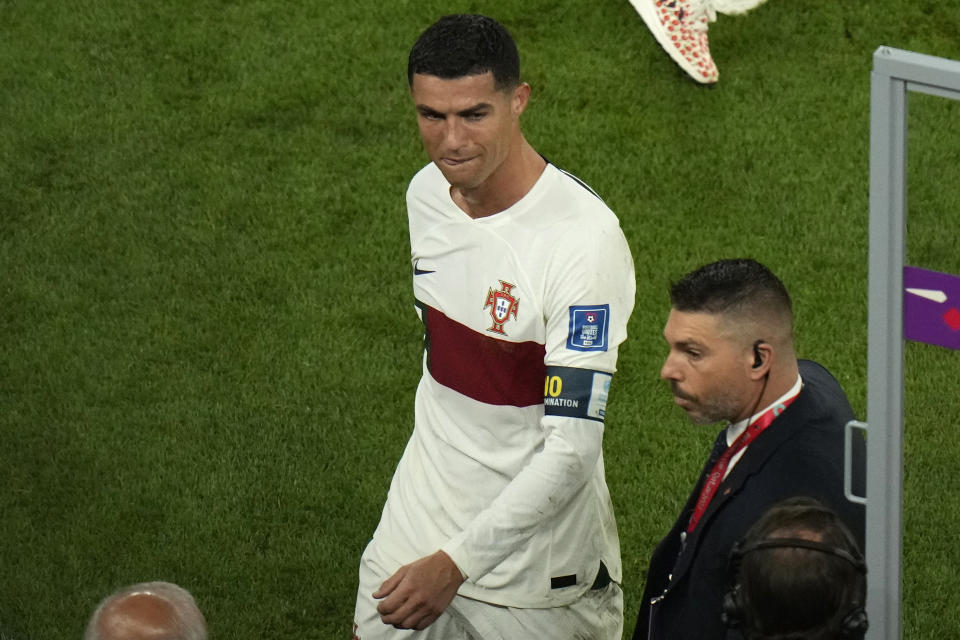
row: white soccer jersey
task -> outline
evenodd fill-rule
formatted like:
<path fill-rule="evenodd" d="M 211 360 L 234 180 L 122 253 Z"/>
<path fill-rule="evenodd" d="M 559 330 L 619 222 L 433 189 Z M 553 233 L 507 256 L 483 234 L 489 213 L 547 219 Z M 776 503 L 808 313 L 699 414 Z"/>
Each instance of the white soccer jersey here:
<path fill-rule="evenodd" d="M 440 170 L 432 162 L 414 177 L 407 192 L 416 306 L 426 329 L 423 375 L 416 393 L 415 427 L 393 479 L 384 511 L 370 548 L 388 572 L 443 548 L 467 576 L 458 594 L 483 601 L 514 607 L 549 607 L 568 604 L 589 589 L 602 560 L 615 581 L 621 581 L 619 543 L 604 471 L 601 447 L 607 392 L 635 296 L 633 261 L 616 217 L 590 189 L 550 163 L 529 193 L 508 209 L 488 217 L 472 219 L 455 204 Z"/>

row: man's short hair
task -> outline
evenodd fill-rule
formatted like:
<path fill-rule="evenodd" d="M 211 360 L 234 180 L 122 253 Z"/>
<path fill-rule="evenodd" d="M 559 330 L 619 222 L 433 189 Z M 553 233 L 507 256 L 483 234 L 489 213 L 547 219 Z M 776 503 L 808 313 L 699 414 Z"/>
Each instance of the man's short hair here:
<path fill-rule="evenodd" d="M 792 333 L 792 302 L 784 284 L 767 267 L 753 259 L 742 258 L 722 260 L 707 264 L 686 275 L 670 287 L 671 303 L 676 310 L 684 312 L 701 312 L 717 314 L 745 315 L 751 317 L 780 318 L 782 322 L 786 322 L 788 330 Z"/>
<path fill-rule="evenodd" d="M 853 535 L 835 513 L 814 499 L 798 497 L 784 501 L 773 506 L 752 526 L 743 539 L 734 546 L 730 556 L 731 589 L 724 601 L 724 620 L 730 626 L 739 626 L 747 640 L 830 640 L 863 638 L 868 625 L 864 606 L 866 594 L 866 566 Z"/>
<path fill-rule="evenodd" d="M 84 640 L 100 640 L 114 638 L 105 627 L 109 627 L 111 622 L 110 618 L 115 614 L 114 607 L 123 609 L 122 617 L 131 618 L 131 612 L 123 608 L 123 602 L 140 596 L 154 598 L 173 614 L 170 620 L 166 622 L 171 640 L 207 640 L 206 622 L 193 597 L 186 589 L 169 582 L 156 581 L 129 585 L 120 589 L 102 600 L 97 607 L 91 617 L 84 636 Z"/>
<path fill-rule="evenodd" d="M 414 74 L 430 75 L 445 79 L 452 79 L 492 72 L 496 88 L 500 90 L 513 88 L 519 83 L 520 73 L 519 55 L 514 40 L 503 26 L 491 18 L 474 14 L 458 14 L 443 17 L 425 30 L 417 40 L 410 52 L 408 63 L 408 82 L 412 86 Z"/>

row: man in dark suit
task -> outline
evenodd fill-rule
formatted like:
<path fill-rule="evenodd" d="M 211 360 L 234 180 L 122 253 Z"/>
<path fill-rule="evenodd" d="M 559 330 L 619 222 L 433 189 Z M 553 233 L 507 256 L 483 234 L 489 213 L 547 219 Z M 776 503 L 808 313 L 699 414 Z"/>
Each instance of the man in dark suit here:
<path fill-rule="evenodd" d="M 726 423 L 690 496 L 674 526 L 657 547 L 651 559 L 634 640 L 713 640 L 727 637 L 721 617 L 722 601 L 728 584 L 727 560 L 733 545 L 772 504 L 796 495 L 813 497 L 835 511 L 863 545 L 864 509 L 843 497 L 844 425 L 855 417 L 842 388 L 826 369 L 812 361 L 798 361 L 794 352 L 792 302 L 783 284 L 769 269 L 752 259 L 713 262 L 692 272 L 671 287 L 672 309 L 663 332 L 670 349 L 660 375 L 669 382 L 676 402 L 696 424 Z M 861 437 L 854 449 L 855 467 L 863 468 L 865 448 Z"/>

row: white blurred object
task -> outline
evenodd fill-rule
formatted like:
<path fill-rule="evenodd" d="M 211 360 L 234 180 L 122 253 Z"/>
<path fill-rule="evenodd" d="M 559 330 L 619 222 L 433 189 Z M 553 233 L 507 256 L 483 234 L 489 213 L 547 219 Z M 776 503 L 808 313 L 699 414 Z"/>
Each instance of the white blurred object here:
<path fill-rule="evenodd" d="M 701 84 L 715 84 L 718 79 L 718 71 L 709 50 L 708 29 L 709 23 L 717 19 L 710 0 L 630 0 L 631 5 L 635 8 L 661 47 L 692 79 Z"/>

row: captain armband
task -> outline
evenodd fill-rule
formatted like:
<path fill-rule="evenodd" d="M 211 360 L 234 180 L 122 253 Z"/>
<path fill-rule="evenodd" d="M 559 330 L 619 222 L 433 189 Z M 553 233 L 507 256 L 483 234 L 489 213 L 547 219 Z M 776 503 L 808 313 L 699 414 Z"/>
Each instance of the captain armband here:
<path fill-rule="evenodd" d="M 545 415 L 571 417 L 604 421 L 606 406 L 612 374 L 604 372 L 569 367 L 547 366 L 544 390 Z"/>

